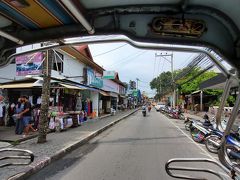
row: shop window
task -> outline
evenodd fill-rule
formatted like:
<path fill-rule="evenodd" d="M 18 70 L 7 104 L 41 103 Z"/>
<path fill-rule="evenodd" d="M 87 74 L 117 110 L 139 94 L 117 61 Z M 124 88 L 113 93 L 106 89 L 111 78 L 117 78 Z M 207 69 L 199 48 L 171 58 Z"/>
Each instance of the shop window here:
<path fill-rule="evenodd" d="M 63 54 L 60 53 L 56 51 L 56 53 L 54 53 L 53 69 L 54 70 L 58 71 L 62 73 L 63 73 L 63 56 L 64 58 Z"/>

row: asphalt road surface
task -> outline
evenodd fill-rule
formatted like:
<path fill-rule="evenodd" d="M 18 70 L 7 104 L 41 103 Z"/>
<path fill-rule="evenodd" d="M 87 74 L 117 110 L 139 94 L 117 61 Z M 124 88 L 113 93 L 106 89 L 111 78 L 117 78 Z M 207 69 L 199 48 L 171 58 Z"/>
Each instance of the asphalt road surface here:
<path fill-rule="evenodd" d="M 198 157 L 215 159 L 216 157 L 205 150 L 203 145 L 199 145 L 192 141 L 187 132 L 183 130 L 184 125 L 182 121 L 169 119 L 153 109 L 146 117 L 143 117 L 140 111 L 122 121 L 113 127 L 107 130 L 95 138 L 85 145 L 80 147 L 59 160 L 53 163 L 28 179 L 34 180 L 42 179 L 59 180 L 59 179 L 66 180 L 163 180 L 174 179 L 167 175 L 164 168 L 167 161 L 172 158 L 200 158 Z M 208 164 L 200 164 L 192 163 L 190 164 L 180 164 L 184 166 L 197 167 L 212 168 L 219 172 L 221 170 Z M 199 174 L 190 173 L 193 175 L 202 176 L 208 179 L 217 179 L 212 176 L 205 174 Z"/>

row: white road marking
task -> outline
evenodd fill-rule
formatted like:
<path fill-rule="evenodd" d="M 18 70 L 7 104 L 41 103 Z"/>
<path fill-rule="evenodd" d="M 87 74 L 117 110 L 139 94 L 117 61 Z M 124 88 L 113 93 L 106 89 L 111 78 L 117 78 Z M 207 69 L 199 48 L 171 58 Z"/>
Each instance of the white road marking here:
<path fill-rule="evenodd" d="M 180 132 L 193 142 L 197 147 L 203 151 L 205 155 L 209 157 L 213 160 L 217 160 L 215 158 L 204 149 L 190 137 L 181 129 L 171 121 L 167 118 L 169 122 L 175 126 Z"/>

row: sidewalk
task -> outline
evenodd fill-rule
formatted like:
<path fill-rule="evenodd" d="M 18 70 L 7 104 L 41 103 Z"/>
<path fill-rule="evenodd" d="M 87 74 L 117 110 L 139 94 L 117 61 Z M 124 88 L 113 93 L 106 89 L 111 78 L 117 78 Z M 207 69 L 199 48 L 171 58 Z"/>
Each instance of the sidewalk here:
<path fill-rule="evenodd" d="M 207 113 L 205 112 L 199 112 L 195 113 L 194 111 L 188 111 L 188 113 L 184 113 L 185 118 L 186 117 L 190 117 L 189 118 L 203 121 L 203 118 L 205 114 L 207 114 L 210 120 L 214 117 L 215 117 L 215 115 L 208 112 Z M 223 117 L 226 118 L 227 121 L 229 117 Z M 237 118 L 239 121 L 239 116 Z M 224 116 L 223 114 L 222 117 Z"/>
<path fill-rule="evenodd" d="M 21 135 L 19 135 L 15 134 L 15 127 L 12 127 L 0 126 L 0 145 L 1 147 L 1 143 L 4 142 L 15 143 L 13 144 L 19 143 L 23 141 L 27 141 L 26 140 L 34 138 L 38 136 L 38 132 L 30 132 L 28 136 L 24 137 Z M 95 119 L 101 119 L 111 116 L 111 114 L 107 114 L 102 116 L 98 118 Z M 90 121 L 94 121 L 91 119 L 87 120 Z"/>
<path fill-rule="evenodd" d="M 11 179 L 24 179 L 28 176 L 41 169 L 53 161 L 58 159 L 62 157 L 67 153 L 71 151 L 85 143 L 103 131 L 125 118 L 137 111 L 137 109 L 131 110 L 117 113 L 115 116 L 111 116 L 100 119 L 96 119 L 90 120 L 79 127 L 70 129 L 64 132 L 58 133 L 52 133 L 48 134 L 47 138 L 47 142 L 43 144 L 37 144 L 37 138 L 32 139 L 25 141 L 20 144 L 15 146 L 15 148 L 27 149 L 33 152 L 35 156 L 35 160 L 31 165 L 27 166 L 15 166 L 2 168 L 0 171 L 0 179 L 6 179 L 14 175 Z"/>

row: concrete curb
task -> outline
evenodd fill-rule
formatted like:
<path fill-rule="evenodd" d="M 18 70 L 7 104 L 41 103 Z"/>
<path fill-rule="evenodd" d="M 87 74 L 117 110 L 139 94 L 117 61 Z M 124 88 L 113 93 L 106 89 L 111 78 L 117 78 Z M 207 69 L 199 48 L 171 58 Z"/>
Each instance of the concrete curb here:
<path fill-rule="evenodd" d="M 64 148 L 59 151 L 54 155 L 51 157 L 47 158 L 44 160 L 38 163 L 36 166 L 32 167 L 30 165 L 30 168 L 26 171 L 15 175 L 7 179 L 10 180 L 23 180 L 39 171 L 46 166 L 55 161 L 61 158 L 68 153 L 72 151 L 86 143 L 90 140 L 98 135 L 104 131 L 108 129 L 122 120 L 128 117 L 138 111 L 140 109 L 137 109 L 132 112 L 123 116 L 101 128 L 90 134 L 77 142 L 74 143 Z"/>

